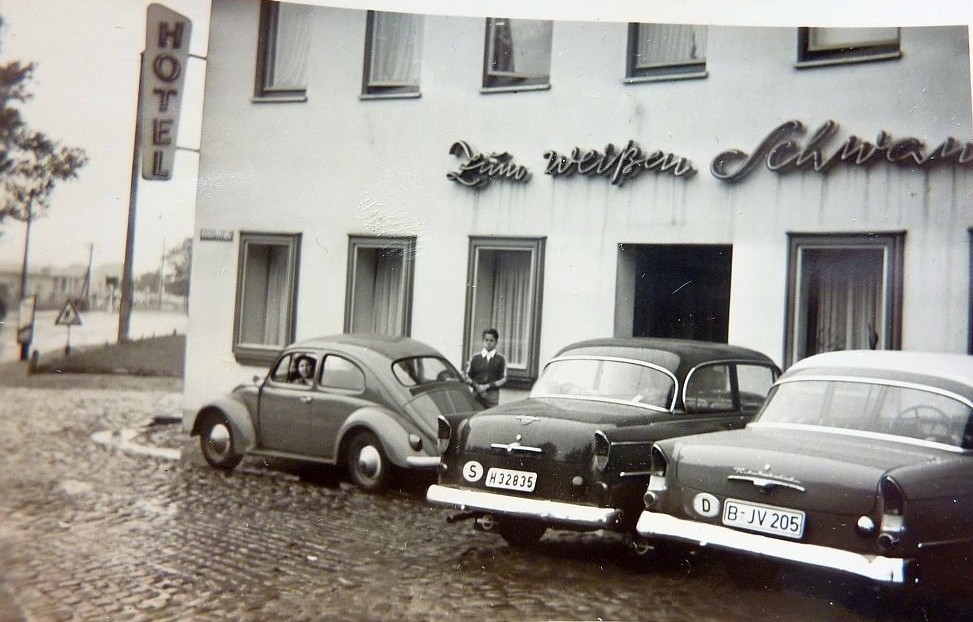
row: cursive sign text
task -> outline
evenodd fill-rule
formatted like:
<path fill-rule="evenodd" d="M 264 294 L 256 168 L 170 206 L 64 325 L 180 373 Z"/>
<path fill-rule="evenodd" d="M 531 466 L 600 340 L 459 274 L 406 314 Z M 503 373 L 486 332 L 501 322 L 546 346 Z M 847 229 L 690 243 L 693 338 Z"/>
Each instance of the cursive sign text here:
<path fill-rule="evenodd" d="M 546 173 L 553 176 L 569 176 L 575 174 L 604 176 L 609 178 L 612 184 L 620 186 L 644 172 L 669 173 L 677 177 L 691 176 L 697 172 L 687 159 L 657 150 L 646 153 L 632 140 L 623 149 L 617 150 L 613 144 L 607 144 L 604 153 L 594 150 L 583 150 L 576 146 L 569 155 L 562 155 L 552 150 L 545 152 L 544 156 L 547 160 Z"/>
<path fill-rule="evenodd" d="M 947 162 L 968 166 L 973 162 L 973 143 L 959 141 L 951 136 L 934 148 L 927 151 L 923 142 L 913 137 L 894 139 L 885 131 L 880 131 L 874 143 L 851 136 L 840 146 L 829 153 L 825 151 L 827 143 L 837 132 L 838 124 L 828 119 L 802 143 L 799 139 L 806 131 L 801 121 L 791 120 L 780 125 L 768 134 L 751 154 L 735 149 L 720 153 L 711 164 L 711 172 L 715 177 L 728 182 L 740 182 L 763 162 L 770 171 L 782 173 L 798 170 L 825 172 L 839 162 L 851 165 L 866 165 L 883 160 L 897 165 L 924 167 Z"/>
<path fill-rule="evenodd" d="M 526 182 L 530 177 L 530 173 L 526 167 L 514 164 L 511 156 L 508 152 L 486 154 L 474 152 L 468 143 L 464 141 L 457 141 L 450 147 L 450 154 L 465 159 L 457 171 L 447 173 L 447 178 L 468 187 L 479 188 L 486 186 L 495 178 L 507 179 L 513 181 Z"/>

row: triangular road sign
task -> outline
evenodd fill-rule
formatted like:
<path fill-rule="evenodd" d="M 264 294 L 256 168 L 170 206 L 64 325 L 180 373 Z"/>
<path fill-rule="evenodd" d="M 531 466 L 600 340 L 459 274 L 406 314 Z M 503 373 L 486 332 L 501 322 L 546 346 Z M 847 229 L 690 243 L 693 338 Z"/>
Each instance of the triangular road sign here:
<path fill-rule="evenodd" d="M 55 323 L 57 325 L 64 325 L 69 326 L 82 324 L 79 313 L 72 301 L 68 300 L 60 312 Z"/>

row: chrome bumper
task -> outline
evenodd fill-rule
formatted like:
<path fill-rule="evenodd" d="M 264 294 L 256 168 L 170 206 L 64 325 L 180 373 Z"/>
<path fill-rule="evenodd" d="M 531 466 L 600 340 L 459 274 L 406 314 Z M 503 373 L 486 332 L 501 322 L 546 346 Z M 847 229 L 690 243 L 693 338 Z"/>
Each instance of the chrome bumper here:
<path fill-rule="evenodd" d="M 438 468 L 442 462 L 439 456 L 408 456 L 406 459 L 408 466 L 412 468 Z"/>
<path fill-rule="evenodd" d="M 622 511 L 615 508 L 605 508 L 539 499 L 532 499 L 490 492 L 468 490 L 439 485 L 431 485 L 427 491 L 427 501 L 433 504 L 454 507 L 464 511 L 504 514 L 537 519 L 547 522 L 587 527 L 594 529 L 612 529 L 621 521 Z"/>
<path fill-rule="evenodd" d="M 681 519 L 662 513 L 645 511 L 641 514 L 636 527 L 637 533 L 648 538 L 663 537 L 676 539 L 702 546 L 712 546 L 847 572 L 880 582 L 891 584 L 903 584 L 906 580 L 907 559 L 866 555 L 828 547 L 778 539 L 757 534 L 744 532 L 717 525 Z"/>

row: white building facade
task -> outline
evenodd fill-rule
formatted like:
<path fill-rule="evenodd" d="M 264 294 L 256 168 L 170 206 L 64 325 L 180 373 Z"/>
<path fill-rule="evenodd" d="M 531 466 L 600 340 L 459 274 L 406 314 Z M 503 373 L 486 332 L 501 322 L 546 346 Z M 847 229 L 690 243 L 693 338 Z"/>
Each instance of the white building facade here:
<path fill-rule="evenodd" d="M 512 377 L 503 401 L 523 395 L 546 360 L 574 340 L 610 335 L 680 337 L 724 341 L 764 351 L 784 367 L 815 352 L 854 348 L 914 349 L 968 352 L 971 347 L 971 263 L 973 259 L 973 153 L 967 27 L 856 29 L 656 25 L 408 15 L 249 0 L 213 0 L 207 65 L 183 407 L 193 410 L 213 395 L 266 370 L 281 347 L 294 340 L 351 330 L 404 334 L 432 344 L 459 366 L 479 345 L 483 328 L 498 327 Z"/>

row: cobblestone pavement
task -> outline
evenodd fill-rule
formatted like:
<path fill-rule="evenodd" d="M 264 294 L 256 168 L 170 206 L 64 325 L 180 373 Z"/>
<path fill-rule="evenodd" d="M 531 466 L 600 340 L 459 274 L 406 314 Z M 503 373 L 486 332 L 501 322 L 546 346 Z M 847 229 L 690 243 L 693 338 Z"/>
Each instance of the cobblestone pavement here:
<path fill-rule="evenodd" d="M 32 388 L 0 387 L 0 619 L 16 621 L 140 620 L 578 620 L 825 621 L 957 619 L 955 606 L 939 603 L 915 603 L 891 598 L 855 584 L 801 573 L 785 574 L 780 591 L 740 588 L 728 575 L 746 576 L 747 566 L 718 559 L 695 559 L 688 565 L 654 568 L 632 562 L 619 545 L 593 535 L 551 533 L 531 552 L 509 547 L 499 537 L 473 532 L 470 523 L 446 525 L 448 511 L 426 505 L 420 485 L 377 496 L 364 494 L 334 476 L 303 480 L 288 469 L 249 459 L 228 476 L 203 465 L 196 447 L 171 420 L 178 417 L 179 389 L 160 382 L 111 388 L 61 389 L 54 382 Z M 140 445 L 166 451 L 137 451 Z"/>

